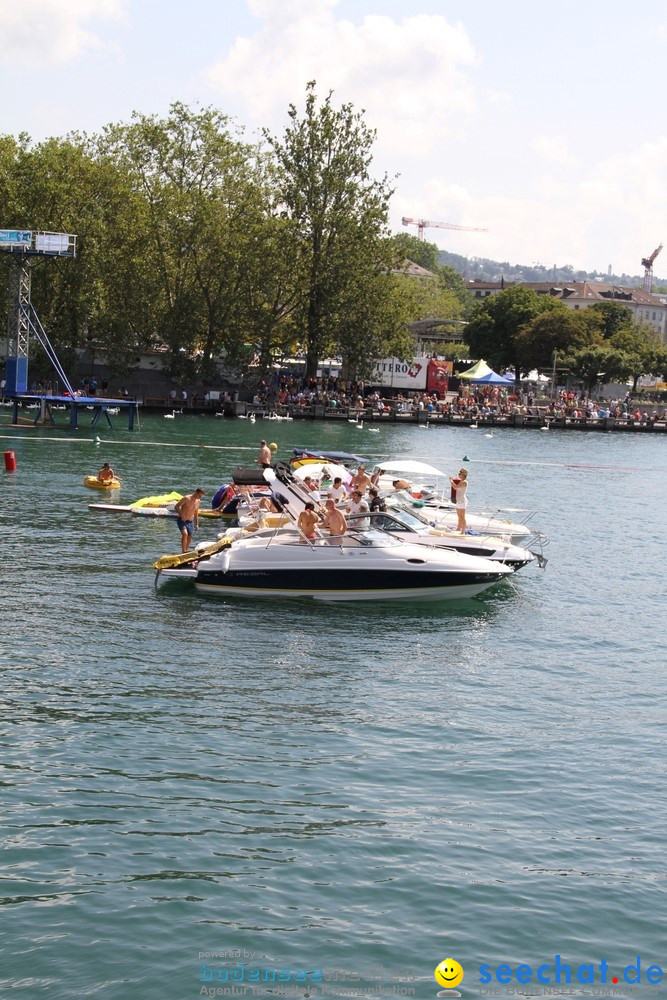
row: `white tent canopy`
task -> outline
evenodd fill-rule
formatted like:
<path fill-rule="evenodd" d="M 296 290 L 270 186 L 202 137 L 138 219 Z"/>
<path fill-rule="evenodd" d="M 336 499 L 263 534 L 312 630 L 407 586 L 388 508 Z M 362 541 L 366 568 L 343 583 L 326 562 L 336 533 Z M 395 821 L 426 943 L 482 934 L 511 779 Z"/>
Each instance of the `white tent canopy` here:
<path fill-rule="evenodd" d="M 425 463 L 409 459 L 399 459 L 397 460 L 379 461 L 376 467 L 390 473 L 400 473 L 424 476 L 429 476 L 446 477 L 447 474 Z"/>

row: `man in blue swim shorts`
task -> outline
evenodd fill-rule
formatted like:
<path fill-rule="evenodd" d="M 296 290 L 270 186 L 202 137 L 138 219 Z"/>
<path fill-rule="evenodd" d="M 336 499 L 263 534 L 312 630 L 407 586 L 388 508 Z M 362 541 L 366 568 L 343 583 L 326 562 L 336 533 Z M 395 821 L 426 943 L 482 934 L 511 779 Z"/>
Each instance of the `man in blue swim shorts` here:
<path fill-rule="evenodd" d="M 201 499 L 205 493 L 204 489 L 199 487 L 191 494 L 184 497 L 175 504 L 174 511 L 177 516 L 177 525 L 181 533 L 182 552 L 187 552 L 190 548 L 194 534 L 199 528 L 199 510 Z"/>

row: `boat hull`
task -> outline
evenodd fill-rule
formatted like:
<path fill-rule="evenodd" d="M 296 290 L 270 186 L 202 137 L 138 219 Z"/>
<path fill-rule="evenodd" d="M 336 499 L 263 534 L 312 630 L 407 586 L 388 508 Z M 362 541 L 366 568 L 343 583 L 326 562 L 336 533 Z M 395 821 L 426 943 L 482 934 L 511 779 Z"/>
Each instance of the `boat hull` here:
<path fill-rule="evenodd" d="M 306 597 L 326 601 L 417 600 L 459 600 L 473 597 L 506 577 L 504 573 L 490 574 L 485 572 L 479 574 L 432 571 L 408 573 L 389 570 L 357 570 L 354 575 L 355 586 L 351 586 L 350 570 L 330 570 L 326 573 L 304 569 L 256 570 L 234 571 L 231 567 L 227 572 L 200 569 L 194 586 L 201 592 L 258 597 Z"/>

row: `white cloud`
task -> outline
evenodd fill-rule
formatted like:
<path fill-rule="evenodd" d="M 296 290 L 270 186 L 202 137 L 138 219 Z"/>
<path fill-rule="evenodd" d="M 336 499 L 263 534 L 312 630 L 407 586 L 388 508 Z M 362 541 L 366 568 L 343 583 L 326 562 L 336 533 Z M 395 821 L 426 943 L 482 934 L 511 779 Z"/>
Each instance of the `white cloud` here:
<path fill-rule="evenodd" d="M 120 19 L 124 16 L 125 0 L 29 0 L 27 4 L 11 3 L 5 1 L 0 6 L 0 45 L 7 59 L 11 56 L 22 66 L 25 59 L 45 60 L 50 63 L 60 63 L 70 61 L 89 49 L 103 47 L 99 36 L 83 26 L 94 19 Z"/>
<path fill-rule="evenodd" d="M 444 135 L 460 131 L 460 116 L 470 115 L 476 108 L 476 96 L 467 72 L 476 64 L 476 55 L 462 24 L 450 24 L 443 16 L 418 14 L 396 21 L 387 16 L 369 15 L 357 23 L 335 17 L 336 0 L 311 0 L 307 5 L 298 0 L 247 0 L 251 12 L 261 20 L 257 31 L 249 36 L 237 38 L 223 58 L 207 70 L 207 79 L 218 96 L 228 95 L 243 101 L 254 123 L 273 126 L 282 120 L 288 104 L 302 100 L 306 81 L 315 79 L 321 96 L 334 89 L 337 102 L 351 101 L 357 109 L 365 109 L 367 123 L 378 130 L 378 150 L 387 154 L 400 151 L 402 155 L 425 156 Z"/>
<path fill-rule="evenodd" d="M 577 158 L 570 149 L 567 137 L 563 135 L 541 135 L 534 138 L 531 143 L 532 148 L 539 154 L 550 162 L 558 164 L 564 167 L 570 167 L 577 164 Z"/>
<path fill-rule="evenodd" d="M 525 263 L 534 260 L 604 270 L 610 261 L 620 270 L 640 273 L 640 260 L 666 235 L 657 228 L 667 215 L 667 139 L 633 146 L 635 135 L 601 132 L 593 144 L 585 131 L 534 133 L 535 118 L 523 122 L 521 94 L 510 89 L 512 76 L 491 79 L 464 26 L 441 15 L 421 14 L 418 6 L 399 19 L 377 14 L 351 19 L 337 16 L 338 0 L 246 0 L 257 22 L 255 30 L 237 38 L 205 75 L 221 107 L 234 106 L 248 126 L 264 125 L 280 133 L 288 103 L 302 105 L 305 82 L 315 79 L 320 98 L 333 89 L 335 104 L 349 101 L 366 112 L 365 121 L 379 133 L 374 152 L 374 172 L 400 173 L 391 205 L 391 227 L 400 230 L 402 216 L 431 219 L 471 227 L 488 227 L 488 233 L 430 229 L 425 238 L 457 253 Z"/>

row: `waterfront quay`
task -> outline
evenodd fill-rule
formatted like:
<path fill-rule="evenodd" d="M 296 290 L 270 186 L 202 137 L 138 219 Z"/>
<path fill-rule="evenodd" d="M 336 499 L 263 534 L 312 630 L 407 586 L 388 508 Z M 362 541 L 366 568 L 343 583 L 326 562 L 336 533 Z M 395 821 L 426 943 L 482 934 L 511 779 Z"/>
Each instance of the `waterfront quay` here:
<path fill-rule="evenodd" d="M 376 426 L 397 424 L 439 426 L 532 428 L 536 429 L 549 428 L 564 430 L 667 434 L 667 413 L 655 419 L 652 415 L 639 420 L 630 415 L 621 417 L 571 416 L 564 414 L 550 415 L 547 406 L 536 406 L 531 413 L 488 414 L 475 417 L 461 414 L 420 411 L 407 413 L 388 408 L 381 412 L 369 407 L 326 407 L 320 404 L 276 406 L 273 410 L 269 406 L 243 402 L 182 404 L 182 414 L 214 414 L 218 416 L 264 419 L 269 421 L 300 420 L 352 421 Z M 172 411 L 173 400 L 145 399 L 142 409 L 151 412 Z"/>

